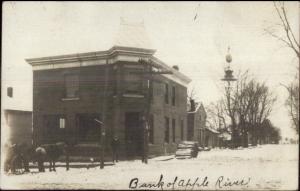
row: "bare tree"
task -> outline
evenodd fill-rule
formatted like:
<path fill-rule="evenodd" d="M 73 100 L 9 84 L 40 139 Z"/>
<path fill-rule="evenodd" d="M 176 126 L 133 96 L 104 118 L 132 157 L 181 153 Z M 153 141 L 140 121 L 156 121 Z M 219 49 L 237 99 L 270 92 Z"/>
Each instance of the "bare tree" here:
<path fill-rule="evenodd" d="M 287 90 L 289 94 L 288 95 L 288 99 L 287 97 L 286 103 L 290 117 L 291 117 L 292 125 L 298 135 L 299 133 L 299 82 L 298 84 L 299 78 L 299 74 L 294 78 L 296 79 L 287 86 L 283 85 Z"/>
<path fill-rule="evenodd" d="M 252 131 L 251 132 L 254 138 L 253 142 L 256 144 L 257 142 L 257 130 L 260 126 L 263 121 L 269 116 L 272 110 L 273 105 L 276 100 L 276 98 L 265 84 L 259 82 L 255 79 L 249 77 L 248 71 L 238 74 L 238 80 L 235 86 L 230 93 L 228 89 L 226 89 L 225 94 L 225 98 L 224 103 L 226 109 L 226 113 L 231 120 L 232 130 L 232 140 L 235 147 L 239 145 L 248 146 L 248 132 Z"/>
<path fill-rule="evenodd" d="M 292 50 L 293 50 L 298 58 L 299 64 L 297 70 L 298 71 L 295 80 L 288 85 L 283 85 L 287 90 L 289 94 L 289 95 L 286 101 L 286 104 L 288 108 L 289 114 L 293 123 L 293 127 L 294 127 L 297 133 L 299 133 L 299 79 L 300 57 L 300 47 L 299 38 L 297 38 L 290 24 L 289 19 L 287 15 L 287 10 L 284 2 L 275 2 L 274 0 L 273 4 L 276 12 L 280 21 L 277 25 L 281 31 L 282 35 L 277 34 L 271 27 L 264 29 L 265 32 L 283 43 Z M 299 10 L 300 8 L 300 4 L 298 1 L 299 5 Z"/>
<path fill-rule="evenodd" d="M 287 10 L 284 2 L 274 2 L 276 1 L 273 2 L 274 8 L 275 10 L 279 19 L 279 23 L 276 24 L 276 26 L 278 26 L 282 35 L 279 34 L 275 32 L 274 27 L 269 27 L 264 29 L 265 32 L 271 36 L 285 44 L 285 45 L 293 50 L 296 54 L 299 59 L 300 57 L 300 47 L 299 40 L 295 35 L 294 31 L 291 27 L 287 14 Z"/>
<path fill-rule="evenodd" d="M 195 89 L 195 87 L 193 87 L 188 91 L 187 100 L 188 104 L 187 102 L 188 107 L 191 107 L 191 103 L 194 102 L 195 105 L 194 105 L 196 109 L 197 107 L 200 103 L 200 102 L 197 96 Z"/>
<path fill-rule="evenodd" d="M 207 120 L 208 124 L 209 124 L 215 128 L 219 130 L 226 129 L 227 129 L 228 125 L 227 127 L 226 117 L 227 118 L 225 111 L 225 105 L 224 100 L 220 99 L 215 103 L 210 103 L 206 108 L 207 116 Z"/>
<path fill-rule="evenodd" d="M 246 121 L 249 125 L 249 129 L 247 130 L 251 130 L 254 139 L 253 142 L 255 146 L 257 144 L 257 140 L 259 129 L 264 120 L 268 118 L 272 110 L 272 108 L 274 104 L 277 99 L 269 89 L 264 83 L 260 83 L 255 80 L 251 80 L 248 85 L 247 88 L 249 93 L 248 96 L 252 98 L 249 109 L 247 112 L 246 117 Z"/>

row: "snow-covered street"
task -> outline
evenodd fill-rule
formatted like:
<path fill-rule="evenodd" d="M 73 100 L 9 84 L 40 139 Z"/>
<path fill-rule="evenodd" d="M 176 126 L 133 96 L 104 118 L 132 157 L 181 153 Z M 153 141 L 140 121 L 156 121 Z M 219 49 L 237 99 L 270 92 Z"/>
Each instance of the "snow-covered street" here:
<path fill-rule="evenodd" d="M 216 149 L 199 153 L 198 158 L 180 160 L 174 159 L 163 161 L 162 157 L 150 159 L 148 164 L 143 164 L 140 160 L 136 161 L 121 161 L 115 165 L 107 166 L 103 169 L 96 167 L 88 169 L 84 168 L 72 168 L 67 172 L 64 167 L 58 167 L 56 172 L 49 172 L 47 168 L 46 173 L 38 173 L 36 169 L 31 170 L 31 173 L 19 175 L 2 175 L 1 180 L 1 188 L 46 189 L 77 189 L 81 188 L 90 189 L 161 189 L 168 190 L 172 189 L 203 190 L 227 189 L 234 190 L 250 190 L 273 189 L 296 190 L 298 187 L 298 145 L 265 145 L 252 148 L 248 148 L 236 150 L 222 149 Z"/>

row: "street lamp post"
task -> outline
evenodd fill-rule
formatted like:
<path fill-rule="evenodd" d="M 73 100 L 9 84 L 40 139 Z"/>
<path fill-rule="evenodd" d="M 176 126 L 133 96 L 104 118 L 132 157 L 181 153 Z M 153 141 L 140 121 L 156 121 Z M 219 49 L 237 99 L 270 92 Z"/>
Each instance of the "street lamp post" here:
<path fill-rule="evenodd" d="M 234 118 L 234 113 L 232 113 L 231 106 L 231 83 L 237 81 L 237 80 L 233 75 L 233 71 L 230 67 L 230 63 L 232 62 L 232 58 L 230 53 L 230 49 L 228 46 L 228 52 L 226 56 L 226 63 L 227 63 L 224 70 L 225 74 L 224 78 L 220 79 L 223 81 L 227 82 L 226 86 L 225 87 L 227 101 L 228 111 L 231 119 L 232 131 L 232 140 L 234 143 L 235 146 L 236 142 L 236 124 Z"/>

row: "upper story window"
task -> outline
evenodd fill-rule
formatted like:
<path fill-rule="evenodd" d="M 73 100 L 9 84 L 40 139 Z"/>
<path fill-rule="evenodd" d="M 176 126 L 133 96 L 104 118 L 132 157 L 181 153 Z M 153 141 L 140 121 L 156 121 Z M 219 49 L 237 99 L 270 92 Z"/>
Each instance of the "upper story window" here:
<path fill-rule="evenodd" d="M 165 84 L 165 103 L 168 104 L 169 102 L 169 85 L 167 84 Z"/>
<path fill-rule="evenodd" d="M 172 105 L 175 106 L 176 99 L 176 95 L 175 86 L 173 86 L 172 89 Z"/>
<path fill-rule="evenodd" d="M 136 68 L 126 68 L 125 71 L 125 78 L 124 76 L 125 82 L 124 80 L 125 86 L 125 92 L 131 94 L 141 94 L 143 90 L 142 71 L 142 69 Z"/>
<path fill-rule="evenodd" d="M 150 102 L 151 101 L 153 101 L 154 91 L 154 84 L 152 80 L 152 83 L 149 79 L 148 81 L 149 95 Z"/>
<path fill-rule="evenodd" d="M 65 75 L 65 97 L 68 98 L 75 98 L 79 96 L 79 76 L 75 74 L 67 74 L 69 75 Z"/>

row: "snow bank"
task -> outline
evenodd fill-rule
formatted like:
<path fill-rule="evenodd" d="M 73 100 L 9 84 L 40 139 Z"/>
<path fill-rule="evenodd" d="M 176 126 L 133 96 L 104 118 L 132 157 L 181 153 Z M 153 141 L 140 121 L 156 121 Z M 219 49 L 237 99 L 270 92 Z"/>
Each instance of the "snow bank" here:
<path fill-rule="evenodd" d="M 36 170 L 29 174 L 17 175 L 2 175 L 2 188 L 45 189 L 63 189 L 61 188 L 74 189 L 84 188 L 91 189 L 129 189 L 129 182 L 135 178 L 138 178 L 139 184 L 144 183 L 148 183 L 157 184 L 161 175 L 163 175 L 164 189 L 172 189 L 172 187 L 167 187 L 167 183 L 173 182 L 177 176 L 177 183 L 183 179 L 186 184 L 189 178 L 193 182 L 198 178 L 199 185 L 206 176 L 209 183 L 207 187 L 194 187 L 190 186 L 184 187 L 177 185 L 173 189 L 198 189 L 206 189 L 216 190 L 216 182 L 221 176 L 226 181 L 244 180 L 249 182 L 246 186 L 236 185 L 229 187 L 223 187 L 217 189 L 234 190 L 265 190 L 276 189 L 293 190 L 297 189 L 298 183 L 298 145 L 265 145 L 254 148 L 247 148 L 239 150 L 219 149 L 215 149 L 205 152 L 200 152 L 197 158 L 187 159 L 183 160 L 173 159 L 164 161 L 165 157 L 160 157 L 149 159 L 148 164 L 141 163 L 141 160 L 119 162 L 115 165 L 107 166 L 102 170 L 97 166 L 88 170 L 85 168 L 72 168 L 67 172 L 64 167 L 58 167 L 56 172 L 38 173 Z M 153 187 L 151 189 L 162 189 Z"/>

